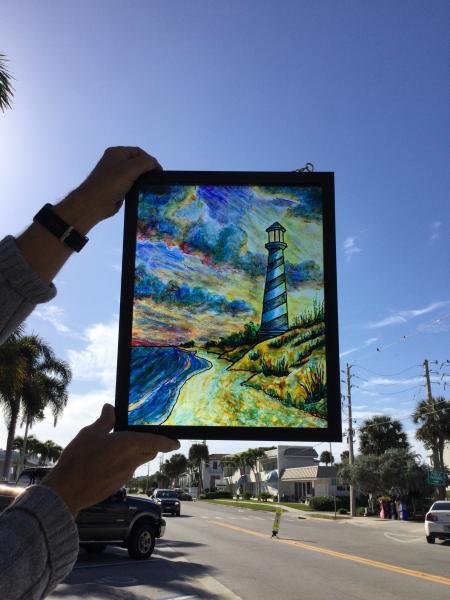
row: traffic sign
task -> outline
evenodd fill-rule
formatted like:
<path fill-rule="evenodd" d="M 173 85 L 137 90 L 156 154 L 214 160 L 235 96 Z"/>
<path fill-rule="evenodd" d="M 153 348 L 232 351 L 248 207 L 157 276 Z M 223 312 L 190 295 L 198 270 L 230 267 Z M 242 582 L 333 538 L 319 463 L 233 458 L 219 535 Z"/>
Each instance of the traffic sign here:
<path fill-rule="evenodd" d="M 445 485 L 446 475 L 444 472 L 434 471 L 428 471 L 427 476 L 427 482 L 430 484 L 439 486 L 443 486 Z"/>

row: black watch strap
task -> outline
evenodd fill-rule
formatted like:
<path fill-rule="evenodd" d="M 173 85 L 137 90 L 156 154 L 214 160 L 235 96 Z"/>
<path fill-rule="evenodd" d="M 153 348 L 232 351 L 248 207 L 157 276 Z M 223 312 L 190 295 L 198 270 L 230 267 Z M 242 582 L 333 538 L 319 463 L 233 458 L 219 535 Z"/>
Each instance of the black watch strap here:
<path fill-rule="evenodd" d="M 54 235 L 63 243 L 70 247 L 74 251 L 79 252 L 85 245 L 88 241 L 88 237 L 82 234 L 72 226 L 68 224 L 54 212 L 54 207 L 47 202 L 34 217 L 33 220 L 41 225 Z"/>

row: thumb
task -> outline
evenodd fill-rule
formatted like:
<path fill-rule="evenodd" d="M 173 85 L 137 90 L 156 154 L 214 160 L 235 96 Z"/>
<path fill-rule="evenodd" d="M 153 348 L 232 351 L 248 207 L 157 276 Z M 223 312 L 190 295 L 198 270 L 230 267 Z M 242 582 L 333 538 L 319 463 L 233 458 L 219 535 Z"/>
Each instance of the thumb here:
<path fill-rule="evenodd" d="M 91 426 L 100 432 L 109 433 L 113 427 L 115 423 L 115 411 L 114 407 L 110 404 L 104 404 L 100 416 Z"/>

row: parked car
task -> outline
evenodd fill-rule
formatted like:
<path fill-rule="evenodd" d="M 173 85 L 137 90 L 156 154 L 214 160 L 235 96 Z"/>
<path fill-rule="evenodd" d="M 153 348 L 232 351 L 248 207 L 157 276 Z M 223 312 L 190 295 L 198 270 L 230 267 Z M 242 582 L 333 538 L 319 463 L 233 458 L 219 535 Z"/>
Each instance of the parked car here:
<path fill-rule="evenodd" d="M 185 501 L 191 501 L 193 500 L 192 495 L 180 489 L 174 489 L 174 492 L 178 500 Z"/>
<path fill-rule="evenodd" d="M 131 558 L 139 560 L 148 559 L 153 552 L 156 539 L 163 537 L 165 531 L 166 523 L 162 516 L 161 506 L 151 500 L 127 495 L 124 487 L 103 501 L 93 506 L 80 511 L 76 519 L 81 547 L 91 554 L 101 553 L 108 545 L 118 545 L 127 548 Z M 49 467 L 26 468 L 20 476 L 15 487 L 0 486 L 0 511 L 4 510 L 27 486 L 40 483 L 43 477 L 50 471 Z"/>
<path fill-rule="evenodd" d="M 171 489 L 156 489 L 153 495 L 152 499 L 161 507 L 162 513 L 169 513 L 175 516 L 180 516 L 180 502 L 175 491 Z"/>
<path fill-rule="evenodd" d="M 430 509 L 425 516 L 425 529 L 426 539 L 428 543 L 433 544 L 436 539 L 450 539 L 450 501 L 438 501 L 433 503 Z"/>

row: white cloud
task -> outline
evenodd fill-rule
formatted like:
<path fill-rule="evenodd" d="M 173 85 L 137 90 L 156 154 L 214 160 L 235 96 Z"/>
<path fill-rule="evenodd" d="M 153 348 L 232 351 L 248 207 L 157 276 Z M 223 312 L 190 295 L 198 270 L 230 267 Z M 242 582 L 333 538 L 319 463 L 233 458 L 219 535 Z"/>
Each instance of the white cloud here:
<path fill-rule="evenodd" d="M 116 372 L 118 328 L 118 321 L 115 317 L 109 324 L 98 323 L 85 330 L 84 334 L 88 342 L 86 348 L 79 350 L 68 350 L 68 354 L 69 360 L 73 373 L 74 380 L 78 380 L 95 381 L 104 385 L 109 386 L 115 384 Z"/>
<path fill-rule="evenodd" d="M 341 358 L 352 353 L 363 349 L 371 345 L 380 339 L 376 337 L 374 337 L 367 339 L 361 346 L 357 346 L 350 348 L 350 349 L 340 353 Z"/>
<path fill-rule="evenodd" d="M 56 305 L 52 304 L 50 305 L 44 305 L 34 311 L 34 315 L 52 324 L 59 333 L 67 334 L 71 334 L 72 332 L 71 328 L 64 322 L 65 317 L 66 317 L 64 309 Z"/>
<path fill-rule="evenodd" d="M 346 261 L 349 262 L 353 257 L 355 255 L 361 252 L 361 250 L 355 243 L 356 237 L 348 237 L 344 240 L 343 247 L 344 253 L 346 257 Z"/>
<path fill-rule="evenodd" d="M 448 300 L 441 302 L 435 302 L 428 305 L 423 308 L 399 311 L 390 316 L 378 321 L 368 323 L 368 328 L 376 328 L 383 327 L 394 324 L 406 323 L 409 320 L 433 311 L 449 304 Z"/>
<path fill-rule="evenodd" d="M 431 234 L 429 240 L 431 242 L 432 242 L 440 237 L 440 229 L 442 225 L 442 222 L 438 221 L 434 221 L 431 225 Z"/>
<path fill-rule="evenodd" d="M 401 379 L 401 378 L 378 377 L 374 377 L 370 379 L 361 383 L 360 388 L 365 388 L 377 386 L 390 386 L 394 385 L 407 386 L 405 387 L 421 384 L 424 382 L 422 377 L 405 378 Z"/>

